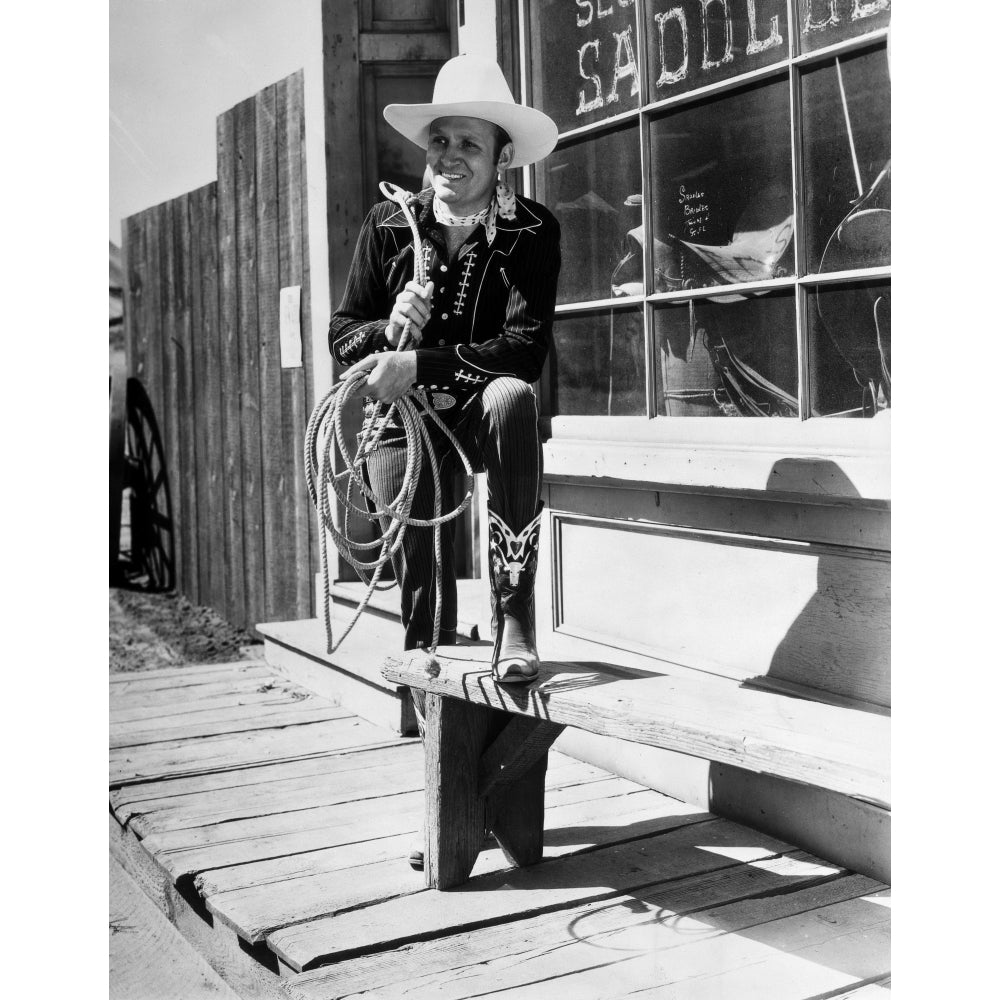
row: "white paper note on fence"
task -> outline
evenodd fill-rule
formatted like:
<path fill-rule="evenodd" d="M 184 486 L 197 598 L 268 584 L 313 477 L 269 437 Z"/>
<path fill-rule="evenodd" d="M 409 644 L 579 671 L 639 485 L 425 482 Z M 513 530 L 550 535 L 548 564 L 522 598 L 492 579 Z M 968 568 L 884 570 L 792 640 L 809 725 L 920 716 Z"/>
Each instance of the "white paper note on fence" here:
<path fill-rule="evenodd" d="M 280 289 L 280 323 L 279 332 L 281 368 L 302 367 L 302 351 L 300 317 L 301 286 L 289 286 Z"/>

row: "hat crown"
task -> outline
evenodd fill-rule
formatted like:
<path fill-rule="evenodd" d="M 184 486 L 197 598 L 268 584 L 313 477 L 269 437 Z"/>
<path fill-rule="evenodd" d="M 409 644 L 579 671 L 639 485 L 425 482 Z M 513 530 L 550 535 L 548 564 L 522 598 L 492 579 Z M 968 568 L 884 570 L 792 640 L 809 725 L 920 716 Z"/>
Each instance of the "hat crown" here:
<path fill-rule="evenodd" d="M 388 104 L 383 111 L 383 117 L 393 128 L 425 150 L 429 145 L 429 126 L 436 119 L 452 117 L 475 118 L 491 122 L 505 130 L 513 142 L 514 155 L 509 166 L 518 167 L 539 161 L 550 153 L 557 143 L 558 130 L 554 121 L 544 113 L 516 102 L 499 66 L 493 61 L 469 55 L 455 56 L 443 64 L 436 77 L 432 103 L 404 104 Z"/>
<path fill-rule="evenodd" d="M 445 62 L 438 73 L 433 92 L 433 104 L 444 104 L 456 101 L 480 101 L 499 103 L 515 104 L 514 98 L 499 66 L 494 62 L 467 55 L 459 55 Z"/>

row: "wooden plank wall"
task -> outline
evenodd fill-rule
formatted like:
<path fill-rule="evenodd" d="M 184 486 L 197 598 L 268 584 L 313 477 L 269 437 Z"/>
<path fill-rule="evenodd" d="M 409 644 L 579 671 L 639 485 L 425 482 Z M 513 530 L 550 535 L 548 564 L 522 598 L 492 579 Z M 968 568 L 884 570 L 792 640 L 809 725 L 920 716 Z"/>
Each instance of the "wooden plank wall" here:
<path fill-rule="evenodd" d="M 250 628 L 260 622 L 311 616 L 311 583 L 316 565 L 315 529 L 304 477 L 303 439 L 311 401 L 308 382 L 311 354 L 306 220 L 303 79 L 301 71 L 269 87 L 219 116 L 217 123 L 217 181 L 130 217 L 122 224 L 126 267 L 126 346 L 130 374 L 141 380 L 151 399 L 163 439 L 177 543 L 176 588 L 193 602 L 214 608 L 234 624 Z M 279 335 L 280 288 L 301 285 L 302 367 L 281 368 Z"/>

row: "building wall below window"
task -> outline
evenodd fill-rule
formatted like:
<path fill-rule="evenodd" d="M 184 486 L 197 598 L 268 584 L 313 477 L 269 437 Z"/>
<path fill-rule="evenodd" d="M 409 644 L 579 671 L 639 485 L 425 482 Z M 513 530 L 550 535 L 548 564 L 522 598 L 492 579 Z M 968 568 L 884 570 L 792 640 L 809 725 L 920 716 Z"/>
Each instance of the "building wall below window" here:
<path fill-rule="evenodd" d="M 859 520 L 868 520 L 867 545 L 848 539 L 833 545 L 830 521 L 844 521 L 847 502 L 811 502 L 797 498 L 679 492 L 554 484 L 548 486 L 549 528 L 546 556 L 552 583 L 539 598 L 548 605 L 539 627 L 742 681 L 774 686 L 795 685 L 884 707 L 889 706 L 889 554 L 871 544 L 887 536 L 887 508 L 858 503 Z"/>
<path fill-rule="evenodd" d="M 680 668 L 732 677 L 733 682 L 885 713 L 889 706 L 889 502 L 839 495 L 683 487 L 556 475 L 547 480 L 536 597 L 539 648 L 543 658 L 603 661 L 667 672 Z M 635 781 L 785 839 L 839 865 L 890 881 L 890 811 L 838 794 L 662 750 L 574 731 L 563 734 L 556 748 Z"/>

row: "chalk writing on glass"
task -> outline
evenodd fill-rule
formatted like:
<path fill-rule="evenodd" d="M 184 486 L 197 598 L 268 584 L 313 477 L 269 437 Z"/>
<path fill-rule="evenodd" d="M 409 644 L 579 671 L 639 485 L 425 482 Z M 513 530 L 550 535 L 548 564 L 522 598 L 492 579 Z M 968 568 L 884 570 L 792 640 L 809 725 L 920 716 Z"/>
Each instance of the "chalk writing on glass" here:
<path fill-rule="evenodd" d="M 612 84 L 605 103 L 617 102 L 619 98 L 618 91 L 619 81 L 631 77 L 631 83 L 630 96 L 635 96 L 639 92 L 637 67 L 632 42 L 632 29 L 631 25 L 623 31 L 613 33 L 617 43 L 616 52 L 616 62 Z M 626 59 L 621 59 L 624 53 Z"/>
<path fill-rule="evenodd" d="M 701 0 L 703 52 L 702 69 L 707 70 L 714 69 L 733 61 L 733 23 L 730 6 L 730 0 Z M 709 9 L 714 4 L 721 5 L 723 11 L 724 43 L 722 56 L 718 59 L 711 59 L 709 53 L 710 49 L 709 32 Z"/>
<path fill-rule="evenodd" d="M 619 86 L 624 82 L 628 84 L 628 97 L 634 99 L 639 94 L 638 65 L 635 48 L 634 16 L 623 11 L 634 6 L 634 0 L 576 0 L 575 24 L 578 29 L 589 29 L 576 49 L 579 78 L 584 84 L 577 89 L 578 100 L 574 110 L 577 117 L 619 102 L 624 95 Z M 612 44 L 615 52 L 611 58 Z M 614 17 L 612 23 L 605 20 Z M 600 37 L 592 37 L 599 32 Z M 602 59 L 602 41 L 604 54 Z"/>
<path fill-rule="evenodd" d="M 845 0 L 805 0 L 806 15 L 803 25 L 804 33 L 838 26 L 842 20 L 841 8 L 846 6 Z M 850 20 L 854 22 L 873 16 L 890 8 L 890 0 L 850 0 Z M 817 13 L 817 9 L 825 9 L 825 14 Z"/>
<path fill-rule="evenodd" d="M 674 7 L 664 12 L 659 13 L 654 16 L 658 31 L 660 74 L 656 82 L 658 87 L 674 84 L 686 78 L 688 74 L 689 60 L 689 40 L 687 18 L 682 7 Z M 667 22 L 675 21 L 681 34 L 682 49 L 683 55 L 680 64 L 673 69 L 668 69 L 665 39 Z"/>
<path fill-rule="evenodd" d="M 589 100 L 586 99 L 586 88 L 580 88 L 579 93 L 579 102 L 576 112 L 577 116 L 588 113 L 604 106 L 600 76 L 596 73 L 587 73 L 584 66 L 584 55 L 589 50 L 593 50 L 595 64 L 599 56 L 599 40 L 595 39 L 587 42 L 580 48 L 578 54 L 580 75 L 583 79 L 592 81 L 595 88 L 595 96 Z"/>
<path fill-rule="evenodd" d="M 649 13 L 649 42 L 654 86 L 661 91 L 668 88 L 681 90 L 700 85 L 703 77 L 731 76 L 780 59 L 785 50 L 787 32 L 783 30 L 782 21 L 787 15 L 786 5 L 780 0 L 675 0 L 667 9 Z"/>
<path fill-rule="evenodd" d="M 704 234 L 707 230 L 710 217 L 710 210 L 708 205 L 705 201 L 705 191 L 698 189 L 691 191 L 684 185 L 680 185 L 678 192 L 678 202 L 682 207 L 685 235 L 688 240 Z"/>
<path fill-rule="evenodd" d="M 770 19 L 770 34 L 765 40 L 759 40 L 758 35 L 756 7 L 756 0 L 747 0 L 748 22 L 749 35 L 746 50 L 747 55 L 755 55 L 781 45 L 784 40 L 780 32 L 779 17 L 776 13 Z"/>

